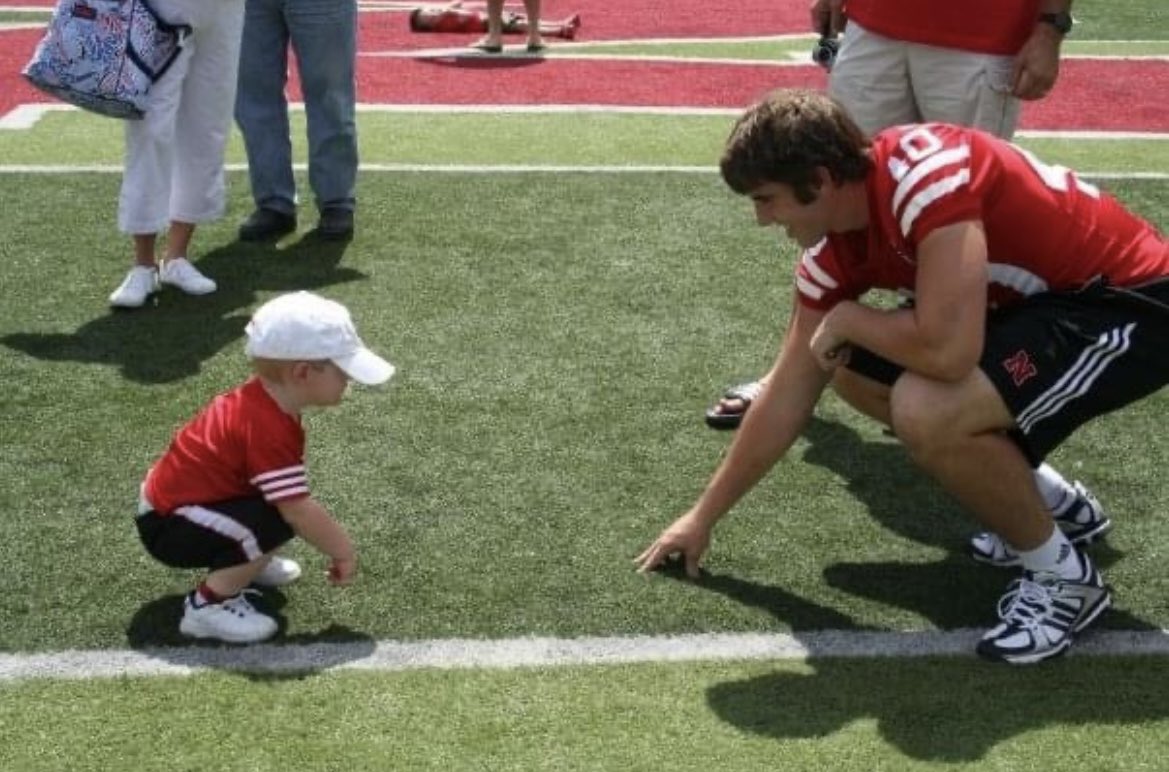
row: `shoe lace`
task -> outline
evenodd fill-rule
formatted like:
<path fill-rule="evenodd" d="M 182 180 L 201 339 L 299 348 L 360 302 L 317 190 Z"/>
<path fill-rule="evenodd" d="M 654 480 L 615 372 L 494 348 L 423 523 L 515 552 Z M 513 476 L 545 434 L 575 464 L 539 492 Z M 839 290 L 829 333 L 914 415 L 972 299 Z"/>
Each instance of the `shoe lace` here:
<path fill-rule="evenodd" d="M 246 588 L 237 595 L 222 602 L 222 607 L 227 611 L 237 616 L 242 617 L 259 613 L 246 597 L 249 595 L 254 595 L 258 596 L 263 594 L 257 590 L 250 588 Z"/>
<path fill-rule="evenodd" d="M 1051 613 L 1053 603 L 1052 592 L 1059 579 L 1052 577 L 1032 578 L 1026 575 L 1012 582 L 998 603 L 998 615 L 1003 622 L 1029 630 L 1036 630 Z"/>

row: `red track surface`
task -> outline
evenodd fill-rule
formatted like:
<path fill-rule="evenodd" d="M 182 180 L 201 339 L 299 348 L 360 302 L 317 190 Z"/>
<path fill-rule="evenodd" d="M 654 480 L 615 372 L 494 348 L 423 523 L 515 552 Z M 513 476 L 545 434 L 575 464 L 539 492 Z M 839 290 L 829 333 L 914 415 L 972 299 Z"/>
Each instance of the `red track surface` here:
<path fill-rule="evenodd" d="M 754 65 L 482 58 L 415 59 L 364 55 L 358 62 L 359 100 L 364 103 L 406 104 L 605 105 L 739 108 L 775 86 L 824 87 L 824 74 L 814 66 L 780 67 Z M 1029 129 L 1169 131 L 1169 105 L 1156 96 L 1169 81 L 1169 63 L 1161 61 L 1138 62 L 1069 60 L 1064 62 L 1058 86 L 1046 100 L 1025 105 L 1021 127 Z M 547 0 L 544 5 L 547 19 L 582 13 L 581 41 L 651 37 L 705 37 L 779 34 L 806 30 L 806 3 L 801 0 L 750 0 L 736 3 L 733 14 L 657 0 L 626 0 L 619 4 L 596 0 Z M 409 33 L 403 13 L 362 13 L 359 49 L 364 53 L 464 46 L 471 37 Z M 26 84 L 18 75 L 40 36 L 40 31 L 3 32 L 0 48 L 0 116 L 20 104 L 52 101 Z M 0 4 L 51 5 L 48 0 L 0 0 Z M 299 99 L 295 81 L 291 97 Z"/>

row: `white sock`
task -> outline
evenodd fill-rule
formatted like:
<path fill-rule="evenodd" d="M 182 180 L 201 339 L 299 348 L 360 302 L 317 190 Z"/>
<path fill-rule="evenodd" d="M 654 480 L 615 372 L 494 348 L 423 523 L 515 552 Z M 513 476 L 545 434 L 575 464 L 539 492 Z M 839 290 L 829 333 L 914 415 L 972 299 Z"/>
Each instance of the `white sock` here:
<path fill-rule="evenodd" d="M 1045 462 L 1033 470 L 1035 481 L 1045 505 L 1052 513 L 1057 515 L 1063 513 L 1074 501 L 1077 494 L 1072 485 L 1057 471 Z"/>
<path fill-rule="evenodd" d="M 1050 538 L 1036 549 L 1025 551 L 1019 549 L 1018 553 L 1022 566 L 1027 570 L 1033 572 L 1054 573 L 1065 579 L 1078 580 L 1083 578 L 1084 568 L 1076 550 L 1061 530 L 1056 526 Z"/>

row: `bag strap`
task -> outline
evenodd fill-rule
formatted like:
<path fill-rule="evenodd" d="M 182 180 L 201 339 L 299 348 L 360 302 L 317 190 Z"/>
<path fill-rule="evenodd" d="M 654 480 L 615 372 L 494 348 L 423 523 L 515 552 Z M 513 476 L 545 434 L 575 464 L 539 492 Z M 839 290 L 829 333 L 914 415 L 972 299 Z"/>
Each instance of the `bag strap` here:
<path fill-rule="evenodd" d="M 139 5 L 149 14 L 160 31 L 174 36 L 176 40 L 175 50 L 169 55 L 164 63 L 156 70 L 145 62 L 134 48 L 128 36 L 126 48 L 127 55 L 142 72 L 148 74 L 152 82 L 157 82 L 169 69 L 177 59 L 180 54 L 186 38 L 192 34 L 193 30 L 191 26 L 183 23 L 170 23 L 161 18 L 153 7 L 145 0 L 130 0 L 134 4 Z M 129 13 L 133 14 L 133 5 Z"/>
<path fill-rule="evenodd" d="M 154 8 L 150 4 L 147 0 L 134 0 L 138 3 L 151 15 L 160 29 L 173 34 L 179 39 L 180 43 L 194 31 L 190 25 L 183 23 L 172 23 L 162 19 Z"/>

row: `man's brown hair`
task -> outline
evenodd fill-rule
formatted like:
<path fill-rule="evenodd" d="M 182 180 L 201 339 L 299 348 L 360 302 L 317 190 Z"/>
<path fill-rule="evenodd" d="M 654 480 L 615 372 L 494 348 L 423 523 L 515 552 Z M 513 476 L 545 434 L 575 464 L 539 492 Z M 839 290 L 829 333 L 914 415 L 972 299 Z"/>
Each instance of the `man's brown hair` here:
<path fill-rule="evenodd" d="M 836 183 L 863 180 L 872 165 L 867 153 L 869 142 L 841 105 L 826 94 L 808 90 L 780 89 L 770 93 L 750 108 L 737 120 L 727 141 L 720 163 L 723 179 L 730 188 L 740 194 L 747 194 L 765 183 L 781 183 L 791 186 L 798 202 L 808 204 L 815 200 L 820 183 L 817 168 L 824 167 Z"/>

